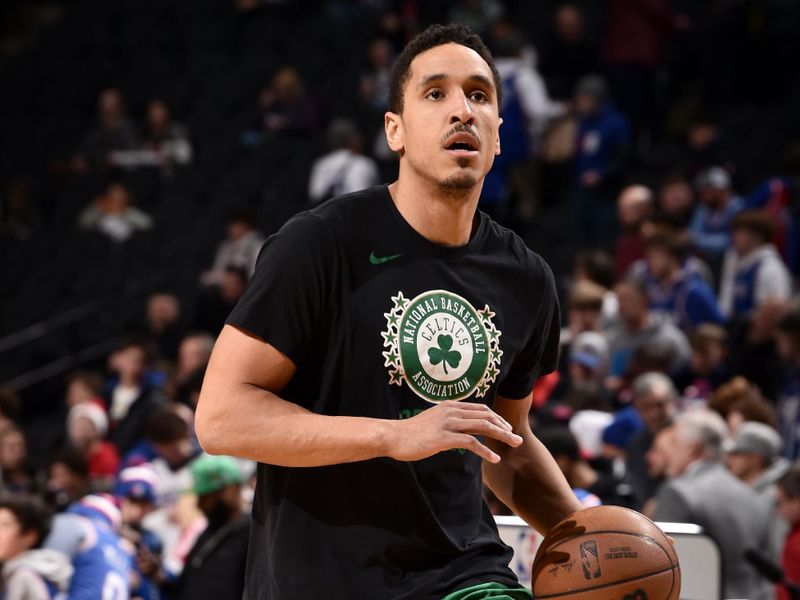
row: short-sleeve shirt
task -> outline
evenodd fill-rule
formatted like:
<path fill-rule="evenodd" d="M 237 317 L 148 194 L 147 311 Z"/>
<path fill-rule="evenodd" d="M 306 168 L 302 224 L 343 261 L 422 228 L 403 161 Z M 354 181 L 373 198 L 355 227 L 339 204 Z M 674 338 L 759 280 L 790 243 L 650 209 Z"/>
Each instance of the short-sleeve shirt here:
<path fill-rule="evenodd" d="M 264 244 L 250 285 L 226 322 L 265 341 L 290 358 L 297 371 L 280 396 L 317 414 L 406 419 L 445 400 L 493 404 L 496 394 L 525 402 L 538 376 L 556 368 L 560 317 L 552 273 L 543 260 L 512 233 L 478 212 L 469 242 L 459 247 L 443 247 L 416 233 L 396 208 L 386 185 L 340 197 L 293 218 Z M 457 589 L 489 580 L 514 586 L 516 578 L 508 566 L 513 552 L 499 540 L 493 519 L 482 497 L 481 458 L 463 450 L 450 450 L 413 463 L 384 458 L 308 469 L 259 464 L 244 594 L 250 600 L 382 598 L 414 600 L 437 599 Z"/>

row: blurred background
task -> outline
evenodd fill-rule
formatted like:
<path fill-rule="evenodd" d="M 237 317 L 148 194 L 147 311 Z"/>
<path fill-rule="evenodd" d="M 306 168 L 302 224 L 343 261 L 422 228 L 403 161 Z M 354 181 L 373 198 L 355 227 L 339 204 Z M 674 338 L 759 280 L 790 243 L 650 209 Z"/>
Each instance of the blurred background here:
<path fill-rule="evenodd" d="M 800 304 L 795 296 L 800 253 L 800 6 L 795 0 L 417 1 L 145 0 L 6 0 L 0 7 L 0 477 L 8 512 L 25 531 L 31 518 L 16 499 L 36 497 L 51 510 L 107 522 L 135 547 L 134 578 L 123 567 L 117 575 L 140 597 L 234 598 L 244 549 L 251 465 L 204 458 L 193 435 L 193 410 L 214 338 L 246 286 L 262 242 L 292 215 L 346 192 L 394 180 L 398 166 L 382 134 L 392 62 L 412 36 L 432 23 L 462 22 L 481 35 L 493 52 L 504 82 L 502 153 L 485 181 L 480 208 L 517 233 L 550 263 L 558 282 L 564 321 L 560 370 L 538 382 L 531 414 L 538 432 L 585 503 L 621 503 L 662 520 L 700 523 L 722 548 L 728 597 L 771 598 L 780 593 L 742 561 L 745 547 L 758 546 L 800 581 L 800 470 L 791 464 L 800 456 Z M 186 557 L 222 551 L 206 544 L 220 526 L 229 527 L 217 572 Z M 497 515 L 507 509 L 488 497 Z M 63 556 L 76 552 L 53 543 Z"/>

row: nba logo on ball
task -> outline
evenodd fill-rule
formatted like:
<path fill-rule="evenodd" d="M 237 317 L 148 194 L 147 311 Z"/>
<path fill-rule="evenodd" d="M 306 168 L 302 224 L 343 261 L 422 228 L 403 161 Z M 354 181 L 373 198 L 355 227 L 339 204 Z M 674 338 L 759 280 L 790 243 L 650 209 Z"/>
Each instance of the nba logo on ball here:
<path fill-rule="evenodd" d="M 580 555 L 582 563 L 584 575 L 587 579 L 599 578 L 601 575 L 601 569 L 599 559 L 599 553 L 597 543 L 593 540 L 581 542 L 580 549 Z"/>

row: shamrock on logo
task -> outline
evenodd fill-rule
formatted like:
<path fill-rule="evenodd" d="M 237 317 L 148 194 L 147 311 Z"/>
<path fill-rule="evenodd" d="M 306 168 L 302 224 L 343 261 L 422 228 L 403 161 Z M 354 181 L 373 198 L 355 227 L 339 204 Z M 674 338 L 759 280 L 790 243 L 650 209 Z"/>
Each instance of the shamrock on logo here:
<path fill-rule="evenodd" d="M 461 353 L 456 350 L 451 350 L 454 341 L 450 335 L 440 334 L 437 338 L 438 347 L 432 347 L 428 349 L 428 355 L 432 366 L 443 362 L 444 373 L 448 374 L 447 365 L 453 368 L 457 368 L 462 358 Z"/>

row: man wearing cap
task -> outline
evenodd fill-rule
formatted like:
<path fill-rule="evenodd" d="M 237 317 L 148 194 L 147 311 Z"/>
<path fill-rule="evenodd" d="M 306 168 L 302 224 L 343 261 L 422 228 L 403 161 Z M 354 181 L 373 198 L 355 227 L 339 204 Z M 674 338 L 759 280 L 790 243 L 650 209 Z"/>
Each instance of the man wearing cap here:
<path fill-rule="evenodd" d="M 744 201 L 733 192 L 729 174 L 722 167 L 714 166 L 701 173 L 697 178 L 695 184 L 700 202 L 689 225 L 689 234 L 696 249 L 702 253 L 703 257 L 717 267 L 730 243 L 730 225 L 733 219 L 744 207 Z"/>
<path fill-rule="evenodd" d="M 119 506 L 122 519 L 121 535 L 137 549 L 137 574 L 132 596 L 148 600 L 156 600 L 161 598 L 156 581 L 148 576 L 146 565 L 158 564 L 163 548 L 162 542 L 158 535 L 143 525 L 144 518 L 156 509 L 156 472 L 148 465 L 126 468 L 119 475 L 114 491 L 114 497 Z"/>
<path fill-rule="evenodd" d="M 732 438 L 727 440 L 723 448 L 725 452 L 725 461 L 730 471 L 737 477 L 752 488 L 771 515 L 769 537 L 769 551 L 775 560 L 779 561 L 782 546 L 788 532 L 788 524 L 776 514 L 777 492 L 776 483 L 789 468 L 791 462 L 780 456 L 781 442 L 780 436 L 775 429 L 766 424 L 755 422 L 744 422 L 736 431 Z"/>
<path fill-rule="evenodd" d="M 228 456 L 204 456 L 194 463 L 191 470 L 194 481 L 192 490 L 197 496 L 198 506 L 208 520 L 208 525 L 188 554 L 183 572 L 175 585 L 173 597 L 177 600 L 200 600 L 206 598 L 215 600 L 242 598 L 250 519 L 242 510 L 241 489 L 242 477 L 236 462 Z"/>

